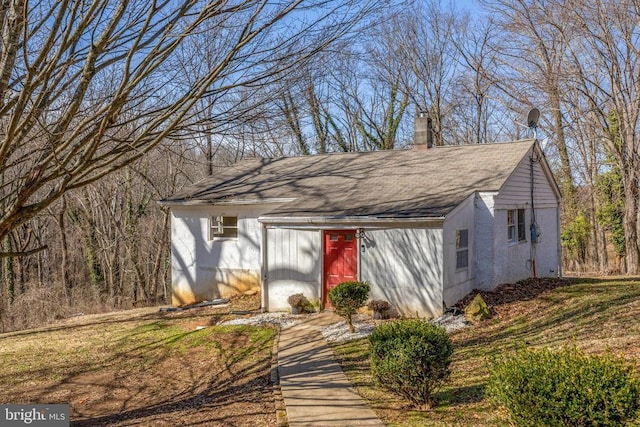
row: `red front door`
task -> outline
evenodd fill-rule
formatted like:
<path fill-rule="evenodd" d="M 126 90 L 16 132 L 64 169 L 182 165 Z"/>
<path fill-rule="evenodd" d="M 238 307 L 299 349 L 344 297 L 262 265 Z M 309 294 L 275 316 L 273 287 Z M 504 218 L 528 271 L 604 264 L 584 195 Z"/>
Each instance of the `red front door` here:
<path fill-rule="evenodd" d="M 338 284 L 345 281 L 353 281 L 357 280 L 357 243 L 354 230 L 330 230 L 324 232 L 324 267 L 323 265 L 324 277 L 323 302 L 325 307 L 331 307 L 328 298 L 329 291 Z"/>

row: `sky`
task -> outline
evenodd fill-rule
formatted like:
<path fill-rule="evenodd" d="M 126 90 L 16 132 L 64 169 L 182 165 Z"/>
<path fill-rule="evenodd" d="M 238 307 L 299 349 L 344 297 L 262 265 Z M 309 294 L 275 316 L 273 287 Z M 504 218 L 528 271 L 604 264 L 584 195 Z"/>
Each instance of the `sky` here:
<path fill-rule="evenodd" d="M 456 6 L 456 8 L 468 10 L 472 15 L 476 13 L 482 13 L 482 7 L 478 0 L 451 0 L 451 3 Z"/>

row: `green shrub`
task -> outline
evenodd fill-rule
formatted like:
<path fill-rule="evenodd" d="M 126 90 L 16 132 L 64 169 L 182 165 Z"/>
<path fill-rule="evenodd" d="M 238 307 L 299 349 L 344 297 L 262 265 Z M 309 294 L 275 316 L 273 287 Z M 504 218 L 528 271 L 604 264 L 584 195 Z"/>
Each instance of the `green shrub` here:
<path fill-rule="evenodd" d="M 392 322 L 377 326 L 369 338 L 370 346 L 370 360 L 372 373 L 377 384 L 401 395 L 417 406 L 429 408 L 434 404 L 432 396 L 434 392 L 450 374 L 449 368 L 453 347 L 449 337 L 444 329 L 423 320 L 406 320 Z"/>
<path fill-rule="evenodd" d="M 320 302 L 318 299 L 314 298 L 314 299 L 309 300 L 302 306 L 301 311 L 307 313 L 314 313 L 319 311 L 320 309 Z"/>
<path fill-rule="evenodd" d="M 489 363 L 490 376 L 486 391 L 490 398 L 505 408 L 513 423 L 520 426 L 619 426 L 632 419 L 638 414 L 640 403 L 640 384 L 636 376 L 635 368 L 626 364 L 623 359 L 607 354 L 603 356 L 586 355 L 575 347 L 569 347 L 557 352 L 546 349 L 535 350 L 523 348 L 510 355 L 505 355 Z"/>
<path fill-rule="evenodd" d="M 367 299 L 370 290 L 370 286 L 367 282 L 353 281 L 347 281 L 339 284 L 330 290 L 329 295 L 329 300 L 337 314 L 345 318 L 351 332 L 356 332 L 352 322 L 352 316 L 357 312 L 358 308 L 362 307 Z"/>

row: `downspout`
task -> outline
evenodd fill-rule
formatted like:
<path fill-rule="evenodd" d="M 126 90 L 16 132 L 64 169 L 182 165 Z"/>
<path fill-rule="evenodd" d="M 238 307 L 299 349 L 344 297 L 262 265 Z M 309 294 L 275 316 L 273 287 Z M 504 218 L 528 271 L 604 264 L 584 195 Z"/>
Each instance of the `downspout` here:
<path fill-rule="evenodd" d="M 537 279 L 536 262 L 536 254 L 537 236 L 538 232 L 537 228 L 535 212 L 534 191 L 534 163 L 536 162 L 535 155 L 535 148 L 534 146 L 530 162 L 530 169 L 531 211 L 530 238 L 530 254 L 533 279 Z"/>
<path fill-rule="evenodd" d="M 261 311 L 264 312 L 268 311 L 268 258 L 267 229 L 265 224 L 262 224 L 261 235 L 261 264 L 260 268 L 261 278 Z"/>
<path fill-rule="evenodd" d="M 557 260 L 558 264 L 557 265 L 558 277 L 561 278 L 563 274 L 562 273 L 562 248 L 560 236 L 560 227 L 561 223 L 560 216 L 561 205 L 559 200 L 558 202 L 556 212 L 557 230 L 557 234 L 556 238 L 557 244 Z"/>

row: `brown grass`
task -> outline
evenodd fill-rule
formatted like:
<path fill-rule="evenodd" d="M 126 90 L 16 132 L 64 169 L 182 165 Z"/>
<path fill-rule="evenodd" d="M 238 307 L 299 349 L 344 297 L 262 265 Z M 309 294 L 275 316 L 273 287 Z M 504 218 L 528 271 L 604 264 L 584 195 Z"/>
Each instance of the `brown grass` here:
<path fill-rule="evenodd" d="M 43 328 L 0 335 L 2 342 L 0 349 L 0 401 L 16 403 L 70 403 L 73 425 L 97 426 L 102 425 L 276 425 L 272 385 L 269 380 L 270 356 L 275 330 L 242 326 L 216 327 L 221 321 L 236 317 L 231 310 L 255 312 L 259 304 L 257 297 L 237 297 L 226 307 L 207 307 L 161 314 L 156 307 L 72 318 Z M 340 361 L 358 391 L 387 424 L 402 426 L 507 426 L 504 415 L 483 396 L 487 377 L 486 362 L 491 356 L 509 351 L 517 345 L 558 347 L 570 342 L 590 353 L 601 353 L 610 350 L 625 357 L 631 362 L 640 354 L 640 280 L 623 278 L 614 280 L 594 280 L 578 279 L 561 287 L 542 286 L 537 290 L 511 289 L 527 296 L 524 301 L 504 295 L 494 295 L 494 318 L 453 334 L 455 349 L 450 381 L 435 395 L 439 405 L 429 411 L 416 411 L 406 402 L 389 391 L 375 387 L 368 368 L 368 345 L 366 339 L 334 346 Z"/>
<path fill-rule="evenodd" d="M 72 425 L 98 426 L 103 425 L 276 425 L 275 408 L 270 377 L 272 344 L 276 333 L 274 329 L 239 326 L 211 326 L 235 316 L 228 313 L 233 309 L 245 310 L 257 307 L 255 297 L 235 298 L 231 306 L 198 308 L 174 313 L 160 313 L 157 308 L 145 308 L 116 313 L 78 317 L 44 328 L 0 335 L 2 342 L 0 353 L 0 401 L 15 403 L 70 403 Z"/>
<path fill-rule="evenodd" d="M 365 397 L 385 423 L 401 426 L 493 426 L 508 425 L 503 414 L 484 397 L 484 389 L 488 374 L 486 367 L 487 360 L 493 356 L 510 351 L 517 345 L 560 347 L 573 342 L 588 353 L 603 353 L 609 350 L 628 359 L 630 363 L 639 363 L 636 359 L 640 353 L 640 280 L 629 278 L 596 280 L 577 279 L 569 283 L 560 283 L 560 287 L 544 289 L 536 293 L 524 292 L 528 297 L 525 302 L 510 298 L 496 298 L 499 303 L 493 307 L 494 318 L 451 335 L 455 348 L 451 369 L 452 374 L 447 385 L 436 394 L 438 404 L 432 411 L 413 411 L 409 404 L 387 390 L 377 388 L 369 371 L 368 358 L 368 343 L 366 339 L 334 346 L 343 367 L 361 395 Z"/>

